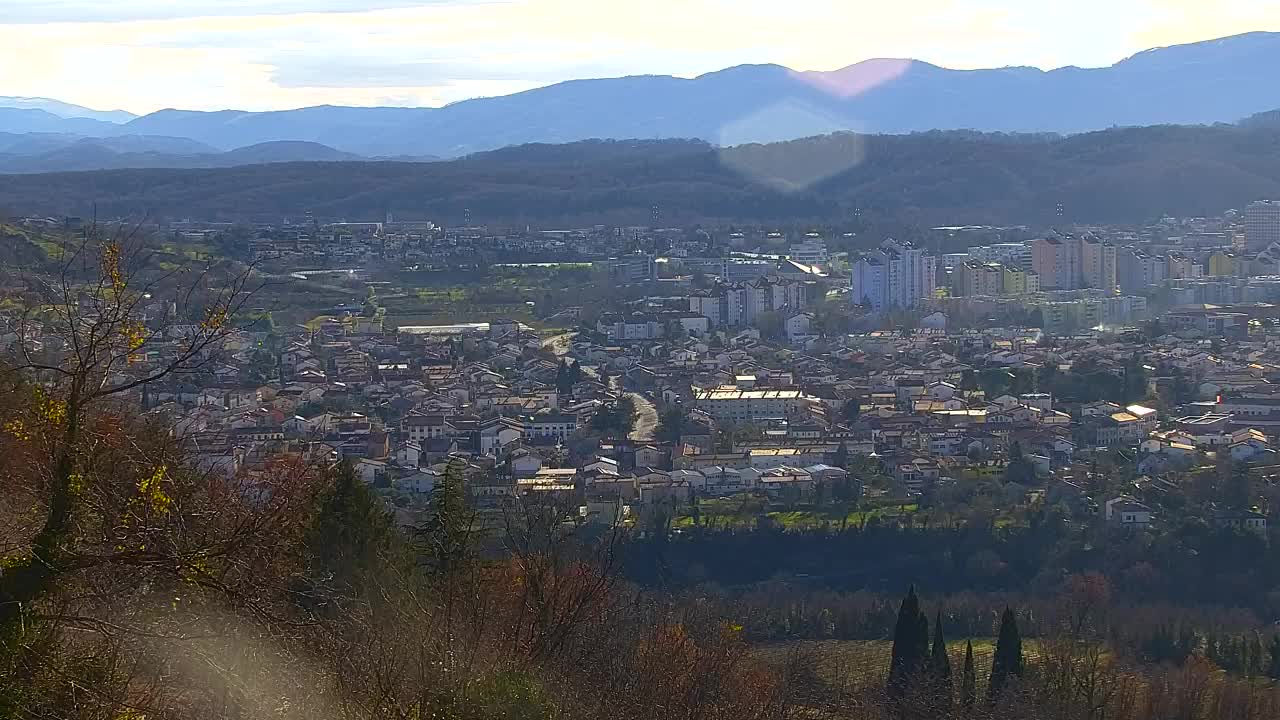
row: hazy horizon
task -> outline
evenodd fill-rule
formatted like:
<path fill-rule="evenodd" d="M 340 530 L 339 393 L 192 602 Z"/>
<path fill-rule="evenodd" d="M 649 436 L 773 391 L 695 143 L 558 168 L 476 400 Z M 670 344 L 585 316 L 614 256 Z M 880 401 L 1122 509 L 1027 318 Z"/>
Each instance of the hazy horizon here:
<path fill-rule="evenodd" d="M 1071 6 L 1003 0 L 950 1 L 908 0 L 891 5 L 831 0 L 794 0 L 783 13 L 770 3 L 698 0 L 603 4 L 584 0 L 222 0 L 122 0 L 33 0 L 8 10 L 0 25 L 0 41 L 25 62 L 0 66 L 0 95 L 49 98 L 102 110 L 120 109 L 139 114 L 167 108 L 198 110 L 279 110 L 320 105 L 438 107 L 468 99 L 512 94 L 569 80 L 638 75 L 695 76 L 743 64 L 778 64 L 797 70 L 830 71 L 873 58 L 911 58 L 958 70 L 1024 66 L 1050 70 L 1065 66 L 1106 67 L 1145 49 L 1208 40 L 1253 31 L 1280 30 L 1280 8 L 1233 0 L 1207 7 L 1189 0 L 1084 0 Z"/>

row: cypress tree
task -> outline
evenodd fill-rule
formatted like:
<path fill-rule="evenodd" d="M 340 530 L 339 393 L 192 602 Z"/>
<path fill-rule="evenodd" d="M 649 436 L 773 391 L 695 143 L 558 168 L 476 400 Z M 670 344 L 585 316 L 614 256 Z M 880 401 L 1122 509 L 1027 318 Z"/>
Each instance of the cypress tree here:
<path fill-rule="evenodd" d="M 927 617 L 924 642 L 920 642 L 920 620 L 924 617 L 919 605 L 919 601 L 913 585 L 902 601 L 895 627 L 887 687 L 888 696 L 893 699 L 900 699 L 906 695 L 912 677 L 919 669 L 927 654 L 928 645 L 927 632 Z"/>
<path fill-rule="evenodd" d="M 1269 649 L 1270 658 L 1267 673 L 1268 677 L 1274 680 L 1280 680 L 1280 633 L 1274 636 Z"/>
<path fill-rule="evenodd" d="M 951 668 L 944 635 L 941 613 L 939 609 L 936 615 L 932 647 L 929 660 L 930 673 L 935 684 L 940 708 L 950 708 L 953 701 L 952 695 Z"/>
<path fill-rule="evenodd" d="M 558 393 L 563 395 L 567 395 L 571 394 L 574 383 L 572 371 L 566 360 L 562 358 L 557 369 L 556 385 Z"/>
<path fill-rule="evenodd" d="M 962 674 L 961 697 L 963 706 L 967 709 L 973 708 L 976 698 L 976 673 L 974 665 L 974 661 L 973 650 L 971 641 L 967 641 L 966 654 Z"/>
<path fill-rule="evenodd" d="M 1006 608 L 1002 616 L 987 693 L 989 700 L 995 701 L 1005 689 L 1010 676 L 1019 678 L 1023 675 L 1024 665 L 1021 640 L 1015 615 L 1011 608 Z"/>
<path fill-rule="evenodd" d="M 941 613 L 939 610 L 936 615 L 930 662 L 931 670 L 936 677 L 949 681 L 951 677 L 951 668 L 944 635 Z"/>
<path fill-rule="evenodd" d="M 914 669 L 916 673 L 928 670 L 930 655 L 930 642 L 929 623 L 925 614 L 921 609 L 916 618 L 916 631 L 913 639 L 915 644 L 914 655 L 917 659 Z"/>

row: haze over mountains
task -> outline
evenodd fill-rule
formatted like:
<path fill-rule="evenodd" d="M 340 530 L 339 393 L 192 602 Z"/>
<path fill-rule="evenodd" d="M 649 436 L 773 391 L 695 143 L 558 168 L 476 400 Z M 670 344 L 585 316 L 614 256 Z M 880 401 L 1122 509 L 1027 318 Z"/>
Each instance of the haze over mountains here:
<path fill-rule="evenodd" d="M 984 131 L 1074 133 L 1116 126 L 1229 122 L 1280 106 L 1280 84 L 1274 81 L 1275 68 L 1280 67 L 1280 33 L 1257 33 L 1145 51 L 1105 68 L 951 70 L 915 60 L 874 59 L 831 72 L 799 72 L 775 65 L 739 66 L 689 79 L 658 75 L 571 81 L 508 96 L 470 100 L 439 108 L 361 108 L 324 106 L 273 112 L 163 110 L 136 118 L 117 112 L 101 112 L 44 99 L 0 98 L 0 131 L 11 133 L 57 133 L 74 142 L 88 138 L 140 138 L 125 153 L 110 145 L 91 145 L 98 154 L 75 165 L 68 158 L 0 157 L 0 171 L 137 167 L 140 162 L 160 167 L 210 166 L 210 153 L 177 153 L 164 149 L 178 137 L 219 152 L 280 141 L 315 143 L 326 147 L 292 145 L 292 159 L 393 158 L 453 157 L 523 143 L 560 143 L 592 138 L 694 138 L 718 145 L 780 141 L 843 130 L 876 133 L 903 133 L 939 129 L 972 129 Z M 240 158 L 258 162 L 272 161 L 246 151 Z"/>
<path fill-rule="evenodd" d="M 774 144 L 717 149 L 697 140 L 593 141 L 559 145 L 525 145 L 433 163 L 375 162 L 289 163 L 217 169 L 143 169 L 0 176 L 0 207 L 34 214 L 163 219 L 193 217 L 230 221 L 276 222 L 308 212 L 327 219 L 378 220 L 392 212 L 397 218 L 526 225 L 640 224 L 649 221 L 651 206 L 659 205 L 665 223 L 845 223 L 857 215 L 925 225 L 1056 222 L 1059 203 L 1070 222 L 1141 223 L 1167 215 L 1206 215 L 1259 198 L 1280 197 L 1280 117 L 1262 116 L 1244 125 L 1121 128 L 1064 137 L 950 132 L 866 136 L 847 132 Z"/>

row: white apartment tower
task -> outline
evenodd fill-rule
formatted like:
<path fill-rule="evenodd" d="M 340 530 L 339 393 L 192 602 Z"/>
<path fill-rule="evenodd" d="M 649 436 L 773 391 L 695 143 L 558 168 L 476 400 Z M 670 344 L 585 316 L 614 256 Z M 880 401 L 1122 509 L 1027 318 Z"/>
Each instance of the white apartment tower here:
<path fill-rule="evenodd" d="M 1245 236 L 1247 249 L 1255 253 L 1265 249 L 1275 242 L 1280 242 L 1280 201 L 1272 200 L 1264 200 L 1251 203 L 1246 209 L 1244 214 L 1245 226 Z"/>
<path fill-rule="evenodd" d="M 885 241 L 877 250 L 861 258 L 854 264 L 851 281 L 851 302 L 855 304 L 868 304 L 875 310 L 897 307 L 911 307 L 932 296 L 936 287 L 936 258 L 910 243 L 891 240 Z"/>

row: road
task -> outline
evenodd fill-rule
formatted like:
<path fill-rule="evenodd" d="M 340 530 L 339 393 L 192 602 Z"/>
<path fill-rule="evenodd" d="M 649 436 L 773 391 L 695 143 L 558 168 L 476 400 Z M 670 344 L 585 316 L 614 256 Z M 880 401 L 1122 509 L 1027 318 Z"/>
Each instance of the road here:
<path fill-rule="evenodd" d="M 643 442 L 652 442 L 657 427 L 658 417 L 655 406 L 648 398 L 641 394 L 632 392 L 626 394 L 632 399 L 636 412 L 636 417 L 632 432 L 628 436 L 632 441 Z"/>
<path fill-rule="evenodd" d="M 542 347 L 551 351 L 557 356 L 564 356 L 570 351 L 572 342 L 578 333 L 575 332 L 569 332 L 546 338 L 542 343 Z"/>

